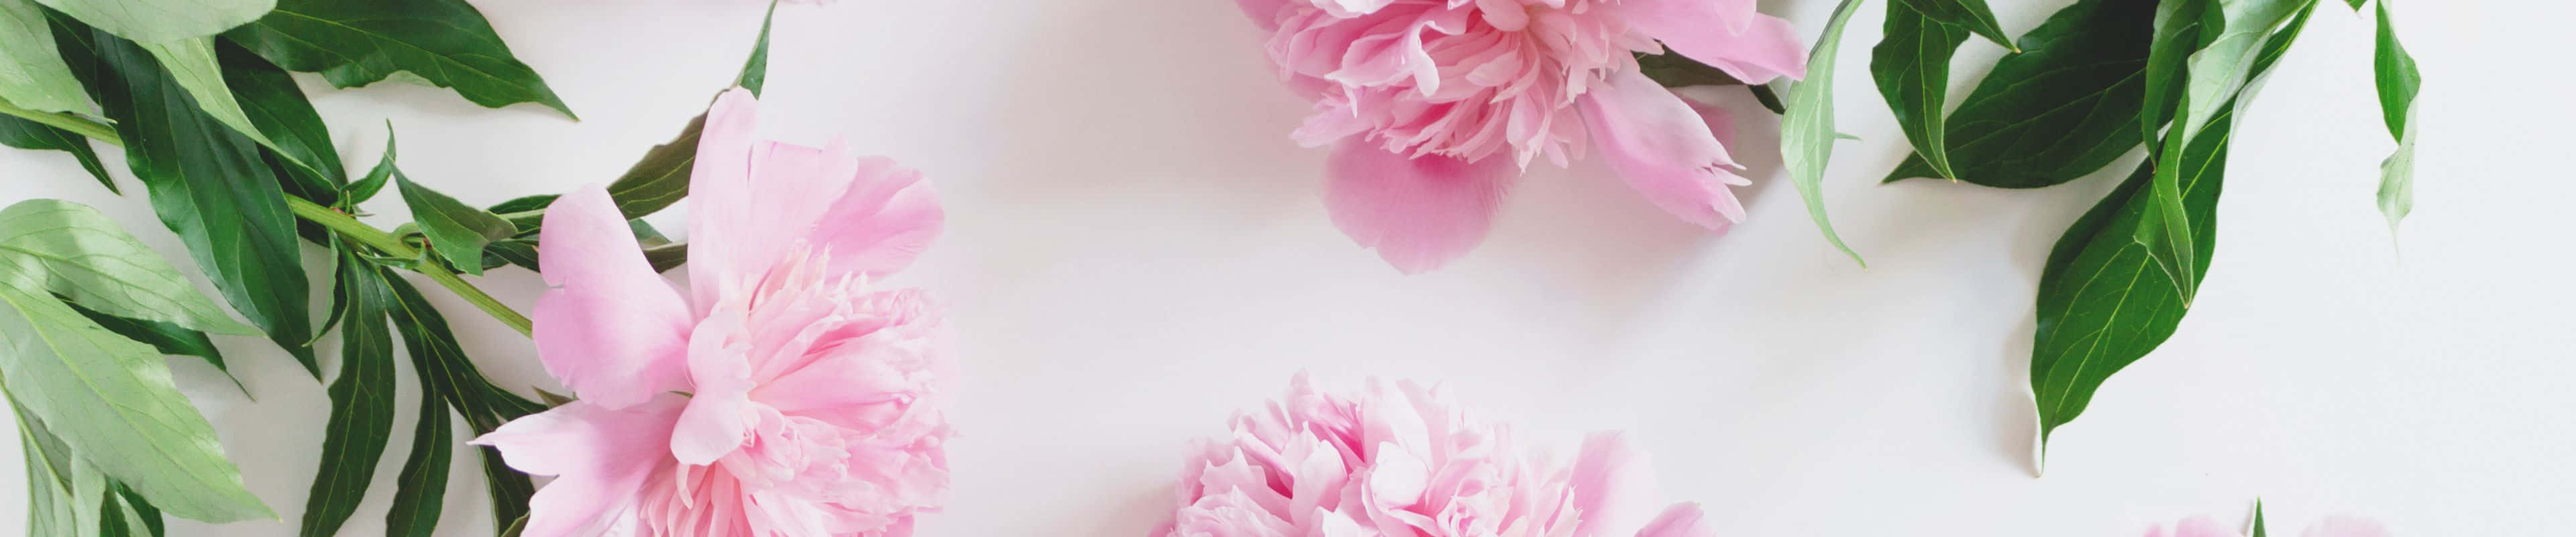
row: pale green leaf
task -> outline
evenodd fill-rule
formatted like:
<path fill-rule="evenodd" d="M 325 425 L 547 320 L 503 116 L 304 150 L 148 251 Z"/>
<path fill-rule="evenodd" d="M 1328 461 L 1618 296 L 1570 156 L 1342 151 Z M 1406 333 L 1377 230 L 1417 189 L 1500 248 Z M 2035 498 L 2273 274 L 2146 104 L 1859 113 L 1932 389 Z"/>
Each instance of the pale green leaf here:
<path fill-rule="evenodd" d="M 2183 105 L 2176 121 L 2186 140 L 2196 135 L 2199 128 L 2235 98 L 2234 94 L 2249 81 L 2259 50 L 2278 29 L 2304 8 L 2312 4 L 2313 0 L 2212 0 L 2217 19 L 2205 18 L 2201 30 L 2205 45 L 2188 58 Z"/>
<path fill-rule="evenodd" d="M 0 344 L 0 381 L 15 402 L 43 423 L 83 460 L 115 462 L 98 470 L 135 491 L 172 515 L 213 523 L 276 517 L 244 484 L 238 468 L 224 456 L 212 427 L 176 388 L 161 354 L 150 346 L 126 339 L 98 326 L 50 296 L 0 286 Z"/>
<path fill-rule="evenodd" d="M 1835 60 L 1843 30 L 1862 0 L 1844 0 L 1837 8 L 1811 54 L 1807 70 L 1808 78 L 1791 86 L 1785 98 L 1786 111 L 1782 120 L 1783 161 L 1812 218 L 1829 241 L 1844 253 L 1865 266 L 1865 262 L 1835 232 L 1827 216 L 1822 197 L 1821 181 L 1837 138 L 1832 100 Z"/>
<path fill-rule="evenodd" d="M 2413 171 L 2417 129 L 2412 121 L 2414 101 L 2420 91 L 2421 75 L 2415 61 L 2396 36 L 2387 0 L 2381 0 L 2377 7 L 2378 20 L 2374 60 L 2374 70 L 2385 122 L 2399 146 L 2396 152 L 2383 162 L 2381 183 L 2377 195 L 2379 207 L 2393 231 L 2411 210 L 2413 202 Z"/>
<path fill-rule="evenodd" d="M 91 104 L 82 87 L 62 59 L 50 26 L 40 8 L 30 0 L 0 0 L 0 52 L 7 57 L 0 60 L 0 99 L 23 108 L 48 112 L 91 112 Z"/>
<path fill-rule="evenodd" d="M 49 292 L 96 311 L 127 318 L 166 323 L 194 330 L 225 334 L 259 335 L 259 330 L 234 320 L 178 273 L 170 263 L 92 208 L 65 201 L 41 199 L 21 202 L 0 211 L 0 284 L 31 292 Z"/>
<path fill-rule="evenodd" d="M 210 36 L 258 19 L 275 8 L 275 0 L 34 0 L 92 26 L 124 38 L 143 43 L 164 43 Z"/>
<path fill-rule="evenodd" d="M 213 38 L 207 37 L 164 43 L 142 43 L 142 47 L 156 59 L 174 81 L 211 117 L 264 146 L 275 148 L 276 144 L 262 133 L 250 120 L 222 76 L 222 69 L 213 47 Z"/>

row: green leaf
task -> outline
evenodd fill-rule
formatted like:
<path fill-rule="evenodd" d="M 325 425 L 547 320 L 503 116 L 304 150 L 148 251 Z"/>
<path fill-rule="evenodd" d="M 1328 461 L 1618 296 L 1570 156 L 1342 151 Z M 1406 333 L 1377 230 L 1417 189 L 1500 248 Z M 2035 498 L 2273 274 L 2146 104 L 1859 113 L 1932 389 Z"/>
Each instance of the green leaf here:
<path fill-rule="evenodd" d="M 394 415 L 394 366 L 388 314 L 392 298 L 375 267 L 343 251 L 336 273 L 338 293 L 346 299 L 348 320 L 344 329 L 340 373 L 328 389 L 331 406 L 318 470 L 311 487 L 298 535 L 306 537 L 326 537 L 336 534 L 364 498 L 391 431 Z"/>
<path fill-rule="evenodd" d="M 420 412 L 409 456 L 397 479 L 397 491 L 386 519 L 388 537 L 432 537 L 438 520 L 441 516 L 454 442 L 447 407 L 433 397 L 425 397 L 419 406 Z"/>
<path fill-rule="evenodd" d="M 766 13 L 754 47 L 739 75 L 735 84 L 752 92 L 755 97 L 759 95 L 765 82 L 771 26 L 778 6 L 777 0 L 772 1 Z"/>
<path fill-rule="evenodd" d="M 2212 0 L 2212 16 L 2204 16 L 2202 32 L 2205 44 L 2186 61 L 2188 69 L 2184 77 L 2184 100 L 2176 119 L 2186 140 L 2194 138 L 2198 128 L 2232 100 L 2235 93 L 2249 82 L 2260 47 L 2269 41 L 2274 32 L 2315 0 Z"/>
<path fill-rule="evenodd" d="M 539 271 L 537 250 L 533 239 L 520 238 L 494 242 L 486 247 L 483 265 L 486 270 L 505 265 L 516 265 L 533 272 Z"/>
<path fill-rule="evenodd" d="M 291 216 L 276 176 L 262 163 L 255 142 L 205 116 L 139 46 L 102 33 L 92 34 L 99 55 L 99 101 L 127 144 L 128 166 L 149 189 L 153 206 L 164 224 L 179 235 L 196 261 L 237 310 L 288 351 L 317 379 L 320 373 L 310 346 L 308 287 Z"/>
<path fill-rule="evenodd" d="M 171 324 L 120 317 L 85 308 L 76 303 L 67 303 L 68 306 L 100 326 L 119 335 L 151 346 L 164 355 L 190 356 L 200 358 L 221 371 L 247 396 L 249 392 L 229 370 L 220 353 L 204 333 Z"/>
<path fill-rule="evenodd" d="M 67 529 L 74 519 L 72 503 L 68 497 L 72 495 L 69 468 L 74 462 L 67 456 L 68 448 L 60 446 L 60 440 L 44 430 L 38 420 L 21 408 L 14 408 L 20 433 L 29 500 L 27 536 L 52 536 L 73 534 Z M 50 449 L 39 442 L 52 444 Z"/>
<path fill-rule="evenodd" d="M 1979 185 L 2003 188 L 2035 188 L 2059 184 L 2098 171 L 2139 145 L 2140 71 L 2147 56 L 2154 2 L 2134 0 L 2083 0 L 2060 10 L 2021 38 L 2023 52 L 2003 57 L 1946 120 L 1944 141 L 1957 179 Z M 1919 153 L 1902 163 L 1886 180 L 1940 176 Z"/>
<path fill-rule="evenodd" d="M 2154 16 L 2154 30 L 2143 74 L 2145 81 L 2142 115 L 2138 123 L 2142 140 L 2158 139 L 2157 134 L 2180 106 L 2184 80 L 2182 73 L 2189 55 L 2206 44 L 2202 23 L 2212 0 L 2177 0 L 2169 2 L 2159 2 Z"/>
<path fill-rule="evenodd" d="M 182 89 L 211 117 L 265 146 L 276 145 L 252 124 L 223 77 L 221 67 L 214 51 L 212 38 L 198 38 L 165 43 L 142 43 L 141 47 L 152 55 L 169 75 L 169 79 Z"/>
<path fill-rule="evenodd" d="M 1889 2 L 1883 40 L 1873 49 L 1872 74 L 1906 136 L 1935 172 L 1946 178 L 1954 178 L 1944 140 L 1950 60 L 1970 33 L 1960 26 L 1935 21 L 1907 6 L 1908 2 Z M 1936 0 L 1916 0 L 1921 2 L 1942 3 Z"/>
<path fill-rule="evenodd" d="M 91 104 L 79 81 L 70 71 L 58 51 L 58 45 L 42 10 L 30 0 L 0 0 L 0 51 L 7 51 L 6 58 L 0 60 L 0 100 L 28 109 L 49 112 L 90 112 Z"/>
<path fill-rule="evenodd" d="M 2267 533 L 2267 529 L 2261 502 L 2258 498 L 2255 506 L 2251 532 L 2251 537 L 2266 537 Z"/>
<path fill-rule="evenodd" d="M 2382 0 L 2377 6 L 2378 16 L 2374 68 L 2384 119 L 2392 135 L 2398 142 L 2398 150 L 2382 163 L 2382 180 L 2377 194 L 2378 205 L 2393 231 L 2411 210 L 2413 199 L 2413 182 L 2415 127 L 2411 122 L 2413 103 L 2420 90 L 2421 76 L 2414 60 L 2397 38 L 2392 22 L 2387 0 Z"/>
<path fill-rule="evenodd" d="M 0 210 L 0 285 L 59 295 L 69 301 L 109 315 L 175 325 L 183 328 L 235 335 L 254 335 L 260 332 L 229 318 L 161 257 L 93 208 L 61 200 L 40 199 L 24 201 Z"/>
<path fill-rule="evenodd" d="M 2037 300 L 2038 328 L 2035 334 L 2031 376 L 2044 444 L 2057 428 L 2077 418 L 2108 376 L 2141 358 L 2172 335 L 2187 310 L 2187 299 L 2150 256 L 2147 246 L 2134 240 L 2135 229 L 2158 210 L 2146 189 L 2153 180 L 2155 164 L 2146 164 L 2069 228 L 2056 244 L 2043 271 Z M 2202 249 L 2192 276 L 2205 276 L 2217 202 L 2223 178 L 2227 131 L 2229 116 L 2219 116 L 2207 131 L 2217 135 L 2203 138 L 2177 154 L 2188 173 L 2179 176 L 2187 205 L 2202 209 L 2186 213 L 2194 220 L 2188 228 L 2202 235 L 2193 245 Z"/>
<path fill-rule="evenodd" d="M 1640 72 L 1663 87 L 1672 88 L 1699 86 L 1739 86 L 1747 84 L 1718 69 L 1677 53 L 1653 54 L 1638 53 L 1634 55 L 1639 65 Z"/>
<path fill-rule="evenodd" d="M 671 142 L 650 148 L 640 160 L 606 188 L 624 216 L 630 219 L 646 216 L 669 206 L 686 196 L 695 155 L 705 120 L 704 113 L 691 120 Z M 766 60 L 768 45 L 767 22 L 739 80 L 757 82 L 765 79 Z M 744 85 L 758 95 L 758 85 Z"/>
<path fill-rule="evenodd" d="M 290 183 L 297 195 L 327 206 L 336 202 L 339 186 L 348 182 L 345 168 L 333 144 L 329 131 L 290 74 L 236 44 L 225 42 L 217 45 L 217 58 L 231 90 L 239 98 L 250 122 L 271 141 L 267 145 L 286 160 L 279 173 L 295 181 Z"/>
<path fill-rule="evenodd" d="M 157 509 L 122 484 L 117 484 L 105 499 L 109 513 L 102 513 L 103 523 L 102 534 L 122 536 L 147 535 L 153 537 L 161 537 L 164 533 L 163 521 Z"/>
<path fill-rule="evenodd" d="M 113 193 L 122 194 L 86 138 L 74 133 L 26 119 L 13 116 L 0 115 L 0 144 L 22 149 L 41 150 L 60 150 L 70 153 L 89 174 Z"/>
<path fill-rule="evenodd" d="M 542 104 L 570 116 L 574 115 L 532 68 L 520 62 L 477 10 L 462 0 L 282 0 L 271 13 L 246 26 L 229 31 L 226 36 L 282 67 L 296 71 L 319 72 L 336 87 L 357 87 L 381 81 L 398 72 L 410 72 L 440 87 L 449 87 L 476 104 L 492 108 L 525 101 Z"/>
<path fill-rule="evenodd" d="M 656 272 L 666 272 L 686 262 L 687 258 L 687 245 L 675 243 L 665 245 L 648 247 L 644 248 L 644 254 L 649 263 Z"/>
<path fill-rule="evenodd" d="M 164 43 L 210 36 L 259 18 L 276 6 L 275 0 L 34 0 L 69 15 L 88 25 L 126 39 L 144 43 Z"/>
<path fill-rule="evenodd" d="M 344 206 L 352 206 L 370 199 L 380 192 L 392 176 L 399 173 L 395 163 L 397 154 L 396 136 L 388 122 L 388 137 L 386 148 L 377 165 L 362 178 L 348 186 Z"/>
<path fill-rule="evenodd" d="M 458 201 L 444 194 L 419 185 L 397 170 L 392 175 L 406 202 L 434 250 L 452 265 L 469 274 L 480 275 L 483 248 L 490 242 L 510 238 L 518 232 L 514 226 L 498 216 Z"/>
<path fill-rule="evenodd" d="M 70 449 L 86 460 L 114 462 L 98 469 L 175 515 L 214 523 L 275 517 L 244 485 L 238 468 L 225 458 L 212 428 L 178 391 L 158 351 L 100 327 L 42 291 L 0 285 L 0 347 L 8 359 L 0 359 L 0 383 L 18 406 L 40 421 Z"/>
<path fill-rule="evenodd" d="M 2198 277 L 2184 277 L 2191 267 L 2205 264 L 2194 261 L 2203 254 L 2191 245 L 2197 235 L 2189 230 L 2191 220 L 2179 184 L 2178 175 L 2189 172 L 2175 154 L 2191 140 L 2197 128 L 2177 128 L 2169 131 L 2160 150 L 2156 154 L 2157 167 L 2151 188 L 2151 201 L 2156 210 L 2147 216 L 2135 231 L 2135 240 L 2148 247 L 2147 252 L 2168 275 L 2168 280 L 2176 285 L 2187 306 L 2196 293 Z M 2255 80 L 2273 64 L 2302 31 L 2315 0 L 2297 0 L 2291 11 L 2296 14 L 2277 32 L 2267 32 L 2257 47 L 2246 54 L 2246 71 L 2223 106 L 2229 109 L 2251 100 Z M 2199 110 L 2209 108 L 2197 102 L 2198 96 L 2187 93 L 2180 97 L 2177 107 L 2187 117 L 2197 117 Z M 2219 27 L 2209 18 L 2219 14 L 2213 11 L 2202 14 L 2204 28 Z M 2196 59 L 2211 51 L 2206 49 L 2192 55 Z M 2224 43 L 2228 38 L 2218 36 L 2211 43 Z M 2201 165 L 2224 167 L 2224 161 Z"/>
<path fill-rule="evenodd" d="M 1974 32 L 2005 48 L 2019 51 L 2001 27 L 1990 7 L 1982 0 L 1895 0 L 1930 20 Z"/>
<path fill-rule="evenodd" d="M 540 194 L 511 199 L 486 209 L 494 213 L 507 213 L 533 211 L 540 211 L 546 208 L 560 196 L 552 194 Z"/>
<path fill-rule="evenodd" d="M 424 393 L 435 394 L 464 417 L 477 435 L 490 432 L 509 420 L 544 410 L 544 406 L 496 387 L 476 369 L 458 345 L 445 320 L 411 285 L 388 274 L 384 281 L 394 291 L 393 319 L 420 376 Z M 496 527 L 528 512 L 527 503 L 535 488 L 528 477 L 504 466 L 496 448 L 482 448 L 487 490 L 494 503 Z"/>
<path fill-rule="evenodd" d="M 1786 97 L 1787 110 L 1782 121 L 1783 161 L 1812 218 L 1829 241 L 1844 253 L 1865 267 L 1865 261 L 1846 245 L 1831 226 L 1822 200 L 1821 181 L 1837 138 L 1832 102 L 1835 59 L 1843 31 L 1861 0 L 1844 0 L 1837 8 L 1812 52 L 1807 68 L 1808 78 L 1792 86 Z"/>

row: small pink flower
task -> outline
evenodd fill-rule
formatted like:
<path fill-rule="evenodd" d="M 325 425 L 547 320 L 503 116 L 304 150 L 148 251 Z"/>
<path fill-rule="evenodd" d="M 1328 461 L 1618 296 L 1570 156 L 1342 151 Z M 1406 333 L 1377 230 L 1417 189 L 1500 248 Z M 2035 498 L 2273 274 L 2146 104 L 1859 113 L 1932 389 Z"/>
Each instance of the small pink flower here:
<path fill-rule="evenodd" d="M 1501 199 L 1521 170 L 1540 155 L 1561 167 L 1594 145 L 1628 184 L 1675 217 L 1718 231 L 1743 218 L 1743 209 L 1727 186 L 1747 184 L 1726 149 L 1728 117 L 1719 109 L 1696 108 L 1643 76 L 1632 53 L 1680 53 L 1752 84 L 1803 76 L 1806 52 L 1786 20 L 1758 14 L 1753 0 L 1236 0 L 1270 36 L 1267 52 L 1293 90 L 1315 102 L 1316 112 L 1292 137 L 1310 147 L 1333 145 L 1326 196 L 1335 225 L 1404 273 L 1432 270 L 1462 255 L 1482 240 Z"/>
<path fill-rule="evenodd" d="M 1185 463 L 1173 520 L 1154 530 L 1153 537 L 1352 537 L 1375 536 L 1472 537 L 1710 537 L 1715 534 L 1695 504 L 1683 503 L 1657 510 L 1656 487 L 1643 455 L 1617 433 L 1595 433 L 1570 466 L 1552 465 L 1521 450 L 1506 427 L 1479 423 L 1447 400 L 1440 390 L 1409 383 L 1389 387 L 1373 380 L 1357 399 L 1317 392 L 1302 373 L 1293 380 L 1289 394 L 1258 413 L 1237 415 L 1231 437 L 1203 442 Z"/>
<path fill-rule="evenodd" d="M 533 496 L 526 536 L 909 536 L 916 515 L 936 510 L 949 485 L 943 444 L 951 435 L 942 392 L 954 371 L 941 314 L 916 290 L 879 290 L 869 280 L 905 267 L 938 233 L 944 216 L 928 183 L 884 158 L 855 158 L 837 141 L 820 149 L 752 139 L 757 102 L 745 89 L 724 92 L 707 115 L 690 184 L 690 291 L 686 298 L 651 269 L 606 190 L 593 186 L 565 195 L 547 210 L 539 248 L 544 279 L 554 287 L 539 298 L 534 311 L 536 345 L 547 370 L 581 399 L 504 425 L 474 443 L 499 447 L 513 469 L 557 478 Z"/>

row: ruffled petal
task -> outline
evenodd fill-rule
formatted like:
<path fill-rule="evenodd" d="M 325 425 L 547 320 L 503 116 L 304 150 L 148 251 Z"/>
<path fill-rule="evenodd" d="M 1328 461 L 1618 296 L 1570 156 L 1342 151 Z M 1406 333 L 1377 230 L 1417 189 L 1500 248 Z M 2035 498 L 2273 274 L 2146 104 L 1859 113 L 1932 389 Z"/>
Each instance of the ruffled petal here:
<path fill-rule="evenodd" d="M 638 404 L 660 393 L 684 387 L 684 338 L 693 322 L 685 301 L 647 263 L 630 228 L 604 189 L 593 185 L 565 195 L 550 205 L 544 219 L 538 247 L 543 278 L 552 287 L 538 298 L 533 311 L 533 337 L 546 370 L 586 401 L 615 410 Z"/>
<path fill-rule="evenodd" d="M 529 519 L 523 535 L 534 537 L 583 537 L 605 534 L 631 513 L 644 482 L 656 470 L 667 468 L 671 460 L 661 449 L 683 401 L 678 395 L 665 394 L 623 410 L 614 410 L 583 399 L 509 422 L 471 443 L 498 448 L 509 467 L 531 474 L 559 476 L 531 498 Z"/>
<path fill-rule="evenodd" d="M 1718 535 L 1713 524 L 1707 521 L 1703 512 L 1697 504 L 1685 502 L 1672 505 L 1654 520 L 1636 533 L 1636 537 L 1714 537 Z"/>
<path fill-rule="evenodd" d="M 1744 217 L 1743 208 L 1727 186 L 1749 184 L 1749 180 L 1724 169 L 1735 164 L 1711 127 L 1722 118 L 1708 117 L 1640 73 L 1632 71 L 1611 75 L 1602 85 L 1579 100 L 1591 138 L 1614 172 L 1656 205 L 1680 219 L 1719 231 Z"/>
<path fill-rule="evenodd" d="M 689 196 L 690 216 L 688 259 L 693 309 L 703 315 L 725 291 L 726 283 L 743 277 L 755 277 L 766 268 L 771 259 L 748 259 L 743 256 L 748 236 L 764 232 L 753 219 L 767 209 L 753 205 L 753 188 L 750 183 L 758 102 L 748 90 L 736 87 L 721 94 L 705 116 L 701 136 L 692 171 Z"/>
<path fill-rule="evenodd" d="M 1327 205 L 1336 226 L 1364 247 L 1376 248 L 1381 258 L 1408 275 L 1435 269 L 1465 254 L 1482 241 L 1516 171 L 1508 158 L 1488 158 L 1475 163 L 1436 155 L 1408 158 L 1354 137 L 1337 145 L 1328 165 Z"/>
<path fill-rule="evenodd" d="M 1573 537 L 1620 537 L 1635 534 L 1648 525 L 1651 509 L 1660 500 L 1658 486 L 1649 468 L 1645 453 L 1628 442 L 1623 433 L 1601 432 L 1587 437 L 1574 463 L 1571 481 L 1573 504 L 1579 514 L 1579 523 Z"/>
<path fill-rule="evenodd" d="M 1672 51 L 1714 67 L 1748 84 L 1764 84 L 1781 77 L 1800 79 L 1804 78 L 1808 52 L 1805 43 L 1786 19 L 1753 13 L 1747 18 L 1730 21 L 1709 21 L 1714 10 L 1671 9 L 1667 16 L 1631 17 L 1631 22 L 1666 45 Z M 1707 31 L 1709 24 L 1730 23 L 1741 29 L 1736 32 Z M 1654 4 L 1689 4 L 1680 0 L 1666 0 Z"/>
<path fill-rule="evenodd" d="M 728 341 L 728 336 L 740 331 L 742 314 L 729 303 L 698 326 L 689 343 L 688 367 L 694 390 L 678 418 L 668 444 L 671 453 L 681 464 L 706 465 L 739 448 L 751 431 L 754 411 L 748 394 L 752 386 L 750 366 L 745 355 L 748 346 Z"/>
<path fill-rule="evenodd" d="M 856 171 L 842 176 L 847 186 L 811 226 L 810 244 L 829 255 L 829 270 L 839 274 L 860 273 L 879 276 L 899 271 L 930 247 L 944 227 L 944 212 L 931 185 L 916 171 L 900 167 L 888 159 L 873 157 L 851 161 Z"/>

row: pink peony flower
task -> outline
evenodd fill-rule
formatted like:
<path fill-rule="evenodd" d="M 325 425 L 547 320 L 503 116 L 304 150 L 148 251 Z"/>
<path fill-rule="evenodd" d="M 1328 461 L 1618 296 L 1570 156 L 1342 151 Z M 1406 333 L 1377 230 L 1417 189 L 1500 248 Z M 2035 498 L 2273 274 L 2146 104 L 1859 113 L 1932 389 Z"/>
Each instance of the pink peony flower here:
<path fill-rule="evenodd" d="M 1267 51 L 1292 89 L 1315 102 L 1316 112 L 1292 137 L 1308 147 L 1333 145 L 1326 196 L 1335 225 L 1404 273 L 1432 270 L 1464 254 L 1482 240 L 1501 199 L 1521 170 L 1540 155 L 1560 166 L 1596 145 L 1614 171 L 1657 206 L 1686 221 L 1720 232 L 1744 214 L 1727 185 L 1747 185 L 1725 148 L 1727 115 L 1713 108 L 1696 109 L 1642 74 L 1632 53 L 1678 52 L 1752 84 L 1803 76 L 1806 52 L 1786 20 L 1758 14 L 1753 0 L 1236 0 L 1270 36 Z"/>
<path fill-rule="evenodd" d="M 1440 390 L 1403 382 L 1392 388 L 1372 380 L 1357 399 L 1318 393 L 1302 373 L 1293 380 L 1288 395 L 1259 413 L 1237 415 L 1231 437 L 1202 443 L 1185 464 L 1174 519 L 1153 531 L 1153 537 L 1707 537 L 1715 535 L 1695 504 L 1676 504 L 1657 512 L 1655 485 L 1643 455 L 1617 433 L 1592 434 L 1571 466 L 1552 465 L 1521 450 L 1506 427 L 1482 424 L 1451 404 Z"/>
<path fill-rule="evenodd" d="M 512 468 L 557 478 L 534 495 L 526 536 L 909 536 L 916 515 L 938 509 L 948 485 L 943 443 L 950 437 L 942 391 L 953 370 L 941 316 L 921 292 L 877 289 L 868 279 L 901 269 L 937 235 L 944 216 L 928 183 L 884 158 L 855 158 L 837 141 L 820 149 L 752 139 L 757 103 L 747 90 L 722 94 L 707 116 L 691 182 L 690 293 L 685 298 L 650 268 L 606 190 L 593 186 L 565 195 L 548 209 L 539 252 L 549 289 L 534 307 L 535 341 L 545 367 L 581 399 L 507 424 L 474 442 L 499 448 Z"/>
<path fill-rule="evenodd" d="M 2304 537 L 2390 537 L 2390 533 L 2378 522 L 2358 517 L 2337 516 L 2329 517 L 2300 534 Z M 2238 532 L 2207 517 L 2194 517 L 2177 523 L 2170 537 L 2242 537 Z M 2151 527 L 2146 537 L 2168 537 L 2163 527 Z"/>

